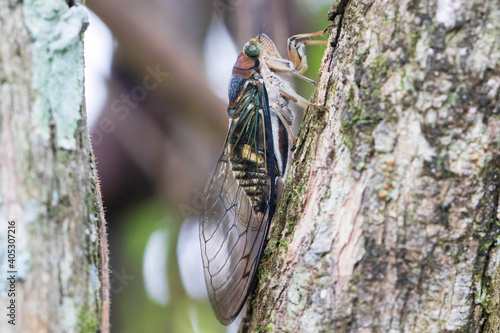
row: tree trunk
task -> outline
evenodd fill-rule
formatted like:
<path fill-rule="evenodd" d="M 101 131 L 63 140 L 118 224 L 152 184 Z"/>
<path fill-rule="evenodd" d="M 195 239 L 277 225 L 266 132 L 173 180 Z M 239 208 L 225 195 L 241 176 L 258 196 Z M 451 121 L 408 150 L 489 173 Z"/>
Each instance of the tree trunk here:
<path fill-rule="evenodd" d="M 98 182 L 87 128 L 84 99 L 83 32 L 88 24 L 87 12 L 80 1 L 48 0 L 0 0 L 0 218 L 1 308 L 0 332 L 108 332 L 108 310 L 109 306 L 106 233 Z"/>
<path fill-rule="evenodd" d="M 240 330 L 255 332 L 500 332 L 500 259 L 499 244 L 500 224 L 498 215 L 500 158 L 498 148 L 500 140 L 500 4 L 493 0 L 432 0 L 422 1 L 340 0 L 331 7 L 330 18 L 341 24 L 338 31 L 333 31 L 322 63 L 314 99 L 330 109 L 329 113 L 309 109 L 300 131 L 295 150 L 295 159 L 270 232 L 269 240 L 259 273 L 259 281 Z"/>

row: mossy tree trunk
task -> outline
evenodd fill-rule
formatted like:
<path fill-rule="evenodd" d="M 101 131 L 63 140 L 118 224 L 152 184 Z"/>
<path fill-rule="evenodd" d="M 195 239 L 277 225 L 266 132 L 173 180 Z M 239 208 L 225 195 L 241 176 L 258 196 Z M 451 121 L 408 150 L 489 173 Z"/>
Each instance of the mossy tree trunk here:
<path fill-rule="evenodd" d="M 84 97 L 84 67 L 82 34 L 88 24 L 87 12 L 81 1 L 47 0 L 0 0 L 0 226 L 0 297 L 1 303 L 0 332 L 108 332 L 108 312 L 109 308 L 106 233 L 99 188 L 86 121 Z M 7 309 L 13 298 L 15 302 L 15 326 L 8 322 L 12 318 L 5 315 L 13 312 Z M 7 245 L 15 242 L 15 259 L 8 256 Z M 14 225 L 15 233 L 8 233 L 8 225 Z M 10 281 L 6 279 L 12 270 L 15 278 Z"/>
<path fill-rule="evenodd" d="M 329 114 L 309 109 L 300 131 L 291 172 L 271 230 L 269 241 L 259 273 L 259 282 L 241 327 L 241 331 L 310 332 L 500 332 L 500 225 L 498 213 L 500 155 L 500 3 L 493 0 L 434 0 L 418 1 L 342 0 L 332 6 L 329 18 L 341 23 L 338 33 L 333 31 L 322 63 L 314 99 L 330 108 Z M 343 15 L 334 15 L 343 9 Z"/>

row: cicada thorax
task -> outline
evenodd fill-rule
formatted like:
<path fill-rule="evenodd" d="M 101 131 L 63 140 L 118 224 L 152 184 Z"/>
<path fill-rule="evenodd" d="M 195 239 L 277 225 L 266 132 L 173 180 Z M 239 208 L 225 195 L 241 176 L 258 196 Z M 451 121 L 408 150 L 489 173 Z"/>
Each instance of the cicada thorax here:
<path fill-rule="evenodd" d="M 234 177 L 252 203 L 255 213 L 264 213 L 268 206 L 268 199 L 270 190 L 269 173 L 267 169 L 265 139 L 261 99 L 256 94 L 256 81 L 261 79 L 258 71 L 260 63 L 257 58 L 247 56 L 244 52 L 241 52 L 233 68 L 233 74 L 229 87 L 229 94 L 228 115 L 232 117 L 233 128 L 232 134 L 228 139 L 228 155 Z"/>
<path fill-rule="evenodd" d="M 249 98 L 251 96 L 244 96 L 244 94 L 247 90 L 247 85 L 252 84 L 251 80 L 258 72 L 260 65 L 259 59 L 247 56 L 244 52 L 241 52 L 238 57 L 233 67 L 231 79 L 229 85 L 229 93 L 228 91 L 229 101 L 227 110 L 229 116 L 234 117 L 240 116 L 234 111 L 241 111 L 244 109 L 235 110 L 236 107 L 241 104 L 245 98 Z"/>

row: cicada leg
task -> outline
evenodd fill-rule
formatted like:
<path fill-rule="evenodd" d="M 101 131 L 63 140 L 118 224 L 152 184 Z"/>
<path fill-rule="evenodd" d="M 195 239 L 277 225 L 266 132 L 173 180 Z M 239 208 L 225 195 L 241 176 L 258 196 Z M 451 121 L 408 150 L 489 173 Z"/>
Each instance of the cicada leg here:
<path fill-rule="evenodd" d="M 269 58 L 266 62 L 268 67 L 276 71 L 287 72 L 301 79 L 310 83 L 315 84 L 315 81 L 303 75 L 297 71 L 293 62 L 289 60 L 287 60 L 283 58 Z M 305 66 L 307 69 L 307 64 Z"/>
<path fill-rule="evenodd" d="M 296 70 L 297 74 L 303 74 L 307 70 L 308 66 L 307 61 L 306 51 L 305 49 L 306 45 L 326 45 L 327 41 L 313 40 L 309 40 L 308 38 L 319 36 L 325 33 L 325 31 L 313 32 L 315 33 L 301 34 L 293 36 L 288 39 L 288 51 L 289 57 L 294 66 Z"/>
<path fill-rule="evenodd" d="M 281 96 L 287 100 L 294 102 L 304 109 L 309 106 L 325 112 L 329 112 L 328 108 L 324 107 L 324 106 L 309 102 L 309 101 L 294 91 L 289 88 L 282 86 L 279 88 Z M 293 146 L 296 142 L 296 138 L 290 126 L 280 113 L 277 113 L 281 121 L 288 133 L 288 134 Z"/>
<path fill-rule="evenodd" d="M 283 85 L 280 85 L 279 89 L 280 93 L 285 99 L 290 100 L 294 102 L 304 109 L 308 107 L 308 106 L 327 112 L 329 112 L 328 108 L 325 107 L 311 102 L 306 99 L 297 93 L 292 89 Z"/>
<path fill-rule="evenodd" d="M 270 68 L 277 71 L 282 71 L 289 72 L 296 76 L 309 82 L 314 83 L 314 81 L 301 75 L 308 69 L 306 50 L 305 49 L 306 45 L 326 45 L 328 41 L 320 40 L 311 40 L 308 38 L 316 37 L 324 34 L 331 28 L 335 27 L 337 24 L 332 24 L 324 30 L 312 33 L 294 35 L 288 39 L 288 52 L 290 60 L 287 60 L 280 57 L 275 57 L 268 59 L 267 63 Z"/>
<path fill-rule="evenodd" d="M 290 124 L 288 124 L 288 122 L 283 119 L 283 116 L 279 113 L 277 114 L 281 121 L 288 134 L 290 140 L 293 146 L 296 142 L 296 138 L 291 128 Z"/>
<path fill-rule="evenodd" d="M 306 99 L 294 91 L 293 89 L 282 84 L 280 84 L 278 88 L 280 93 L 281 97 L 288 101 L 292 101 L 304 109 L 309 106 L 326 112 L 330 112 L 326 107 L 310 102 Z M 293 146 L 296 142 L 296 138 L 291 128 L 291 123 L 285 119 L 281 112 L 277 112 L 277 116 L 279 117 L 281 122 L 285 128 Z"/>
<path fill-rule="evenodd" d="M 287 72 L 315 85 L 315 81 L 302 75 L 307 69 L 306 45 L 316 45 L 327 44 L 327 41 L 309 40 L 308 38 L 319 36 L 327 32 L 331 28 L 336 26 L 334 23 L 322 31 L 311 33 L 295 35 L 288 39 L 288 51 L 290 60 L 285 59 L 280 56 L 274 44 L 265 35 L 260 37 L 259 40 L 264 43 L 270 55 L 266 60 L 266 65 L 274 71 Z M 278 88 L 281 96 L 285 99 L 294 102 L 304 109 L 310 106 L 319 110 L 328 112 L 329 111 L 326 107 L 312 103 L 297 93 L 291 88 L 284 84 L 279 84 Z M 283 115 L 279 114 L 292 142 L 295 143 L 296 139 L 287 121 L 283 120 Z"/>

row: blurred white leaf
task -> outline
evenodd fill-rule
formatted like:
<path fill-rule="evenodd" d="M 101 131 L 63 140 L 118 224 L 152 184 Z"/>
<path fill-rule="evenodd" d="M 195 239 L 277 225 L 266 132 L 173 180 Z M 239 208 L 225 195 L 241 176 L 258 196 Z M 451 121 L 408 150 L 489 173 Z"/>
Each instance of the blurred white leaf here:
<path fill-rule="evenodd" d="M 99 17 L 89 10 L 89 26 L 85 33 L 84 40 L 85 64 L 85 89 L 88 124 L 89 128 L 93 127 L 99 116 L 106 102 L 108 92 L 107 85 L 107 80 L 110 76 L 114 45 L 112 34 L 108 27 L 99 19 Z"/>
<path fill-rule="evenodd" d="M 230 38 L 228 33 L 223 25 L 216 15 L 214 15 L 206 37 L 204 45 L 204 60 L 207 76 L 213 90 L 218 97 L 227 102 L 228 100 L 228 86 L 232 73 L 232 69 L 238 55 L 237 49 Z"/>
<path fill-rule="evenodd" d="M 198 222 L 198 217 L 188 217 L 183 223 L 179 234 L 177 246 L 177 256 L 181 278 L 184 288 L 190 297 L 196 299 L 204 300 L 208 298 L 204 278 L 203 266 L 201 256 L 201 250 L 199 241 Z"/>
<path fill-rule="evenodd" d="M 164 230 L 155 230 L 149 238 L 145 249 L 143 261 L 143 279 L 145 284 L 145 288 L 149 298 L 153 301 L 160 305 L 165 306 L 169 303 L 169 293 L 167 271 L 167 257 L 168 259 L 167 232 Z"/>

